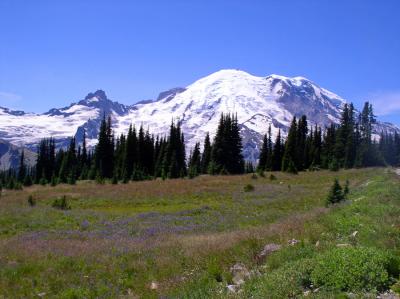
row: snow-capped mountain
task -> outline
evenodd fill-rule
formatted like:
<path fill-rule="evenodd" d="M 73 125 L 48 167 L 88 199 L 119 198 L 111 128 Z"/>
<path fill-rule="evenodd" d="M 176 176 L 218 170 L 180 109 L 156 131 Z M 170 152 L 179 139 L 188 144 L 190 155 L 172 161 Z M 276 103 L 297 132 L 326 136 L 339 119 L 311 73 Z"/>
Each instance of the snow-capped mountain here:
<path fill-rule="evenodd" d="M 242 132 L 245 158 L 253 160 L 257 159 L 261 139 L 271 124 L 274 138 L 280 128 L 285 137 L 293 116 L 307 115 L 310 125 L 316 124 L 323 126 L 338 122 L 341 108 L 346 100 L 303 77 L 290 78 L 277 75 L 258 77 L 239 70 L 221 70 L 197 81 L 185 88 L 175 88 L 161 93 L 156 100 L 141 101 L 129 107 L 109 100 L 104 91 L 100 90 L 89 94 L 82 100 L 60 109 L 53 109 L 43 114 L 26 113 L 21 111 L 13 111 L 0 107 L 0 138 L 19 146 L 23 145 L 33 149 L 41 138 L 54 136 L 59 146 L 65 146 L 68 137 L 76 136 L 79 142 L 85 129 L 91 145 L 95 144 L 100 122 L 104 115 L 112 115 L 115 134 L 126 133 L 130 124 L 137 126 L 142 125 L 156 135 L 167 135 L 172 119 L 181 123 L 189 151 L 197 141 L 202 142 L 207 132 L 214 136 L 221 113 L 236 113 Z M 394 131 L 399 128 L 387 123 L 380 123 L 376 128 L 377 133 L 382 130 Z"/>

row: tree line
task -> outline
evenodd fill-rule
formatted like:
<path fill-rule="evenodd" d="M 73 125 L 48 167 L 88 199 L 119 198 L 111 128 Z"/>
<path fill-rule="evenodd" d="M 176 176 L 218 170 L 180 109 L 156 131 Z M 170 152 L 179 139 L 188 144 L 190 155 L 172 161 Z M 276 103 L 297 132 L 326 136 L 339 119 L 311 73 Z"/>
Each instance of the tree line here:
<path fill-rule="evenodd" d="M 376 121 L 371 104 L 366 102 L 361 113 L 357 114 L 352 104 L 344 104 L 339 124 L 323 128 L 316 126 L 309 126 L 306 116 L 292 119 L 286 140 L 283 138 L 280 130 L 273 141 L 270 126 L 263 139 L 257 166 L 245 161 L 242 154 L 242 143 L 237 116 L 230 114 L 221 114 L 215 138 L 211 141 L 208 133 L 204 139 L 202 150 L 200 143 L 196 143 L 187 158 L 184 137 L 179 121 L 172 122 L 167 136 L 154 136 L 142 126 L 138 129 L 131 125 L 127 133 L 115 137 L 112 127 L 111 117 L 103 117 L 100 127 L 97 144 L 92 151 L 87 148 L 85 132 L 82 143 L 78 144 L 75 138 L 71 138 L 67 148 L 56 151 L 55 140 L 52 138 L 42 139 L 38 146 L 36 166 L 30 168 L 26 166 L 22 152 L 18 169 L 0 172 L 0 188 L 17 189 L 34 184 L 51 185 L 62 183 L 75 184 L 77 180 L 95 180 L 102 184 L 106 179 L 113 183 L 135 181 L 158 178 L 166 179 L 187 177 L 191 178 L 203 174 L 241 174 L 246 172 L 283 171 L 293 173 L 306 170 L 331 169 L 379 166 L 400 164 L 400 137 L 398 133 L 391 134 L 382 132 L 378 143 L 372 136 L 372 128 Z"/>
<path fill-rule="evenodd" d="M 206 135 L 203 145 L 203 151 L 200 150 L 200 143 L 196 143 L 187 160 L 184 136 L 179 122 L 172 121 L 168 136 L 154 136 L 142 126 L 138 129 L 131 125 L 126 135 L 115 136 L 112 127 L 111 117 L 104 116 L 100 126 L 97 145 L 91 151 L 87 149 L 85 132 L 82 144 L 77 144 L 76 139 L 71 137 L 68 148 L 56 151 L 55 140 L 51 138 L 41 140 L 38 147 L 36 165 L 30 169 L 25 165 L 23 152 L 18 170 L 10 170 L 0 173 L 0 184 L 6 188 L 15 189 L 34 184 L 49 185 L 55 186 L 60 183 L 75 184 L 77 180 L 95 180 L 100 183 L 109 180 L 113 183 L 135 181 L 158 178 L 167 179 L 187 177 L 192 178 L 201 174 L 239 174 L 245 172 L 245 164 L 242 152 L 242 144 L 237 117 L 230 114 L 222 114 L 219 123 L 215 138 L 211 142 L 209 134 Z"/>
<path fill-rule="evenodd" d="M 391 165 L 395 166 L 400 165 L 400 137 L 398 133 L 390 134 L 382 131 L 378 142 L 372 137 L 372 129 L 376 121 L 371 103 L 366 102 L 362 111 L 357 116 L 353 104 L 345 104 L 342 111 L 339 125 L 333 124 L 323 129 L 317 126 L 309 127 L 306 116 L 302 116 L 298 121 L 295 116 L 291 123 L 286 140 L 284 142 L 279 131 L 274 143 L 271 139 L 271 127 L 264 137 L 257 169 L 259 171 L 283 171 L 297 174 L 298 171 L 324 169 L 337 170 L 341 168 L 356 168 Z"/>

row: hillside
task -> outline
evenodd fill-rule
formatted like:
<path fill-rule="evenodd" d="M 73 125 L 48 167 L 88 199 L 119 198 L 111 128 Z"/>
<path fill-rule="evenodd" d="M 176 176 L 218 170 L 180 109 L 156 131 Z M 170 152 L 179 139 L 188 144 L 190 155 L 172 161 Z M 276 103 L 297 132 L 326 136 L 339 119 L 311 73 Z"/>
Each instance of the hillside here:
<path fill-rule="evenodd" d="M 386 293 L 398 277 L 399 269 L 395 261 L 382 253 L 396 255 L 400 244 L 400 219 L 399 179 L 391 169 L 372 168 L 359 170 L 307 172 L 297 176 L 275 172 L 276 180 L 270 180 L 270 172 L 265 177 L 239 176 L 203 176 L 190 180 L 185 179 L 148 181 L 117 185 L 82 182 L 75 186 L 61 185 L 54 187 L 33 186 L 22 191 L 4 191 L 0 200 L 0 297 L 11 298 L 99 298 L 284 298 L 289 296 L 315 298 L 334 298 L 353 295 L 359 298 L 376 297 L 378 293 Z M 333 207 L 325 207 L 326 196 L 336 176 L 342 185 L 348 178 L 350 182 L 349 201 Z M 340 276 L 325 275 L 324 269 L 331 269 L 332 263 L 321 269 L 317 263 L 337 260 L 344 256 L 352 257 L 351 264 L 335 264 L 335 271 L 354 274 L 352 279 L 343 281 Z M 66 194 L 68 210 L 61 210 L 52 206 L 55 200 Z M 31 194 L 37 204 L 30 208 L 27 199 Z M 364 280 L 358 276 L 371 272 L 377 275 Z M 254 186 L 254 191 L 244 192 L 244 187 L 249 184 Z M 309 272 L 309 265 L 318 270 Z"/>

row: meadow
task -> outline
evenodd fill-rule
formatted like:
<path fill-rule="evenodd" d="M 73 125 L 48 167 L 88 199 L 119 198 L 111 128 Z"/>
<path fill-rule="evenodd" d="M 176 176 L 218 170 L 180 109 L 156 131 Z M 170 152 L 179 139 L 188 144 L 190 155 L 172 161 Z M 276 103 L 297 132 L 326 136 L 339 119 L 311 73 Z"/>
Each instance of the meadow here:
<path fill-rule="evenodd" d="M 376 297 L 379 292 L 399 291 L 400 221 L 400 179 L 391 168 L 370 168 L 353 170 L 306 172 L 294 175 L 277 172 L 263 175 L 219 176 L 202 176 L 191 179 L 156 180 L 114 185 L 83 181 L 75 185 L 33 186 L 20 191 L 3 190 L 0 200 L 0 298 L 289 298 L 345 298 L 350 295 L 354 298 Z M 350 193 L 347 202 L 333 206 L 326 206 L 326 198 L 334 178 L 338 178 L 341 184 L 350 181 Z M 234 288 L 235 274 L 231 271 L 234 264 L 246 269 L 244 281 Z M 54 200 L 65 196 L 71 209 L 64 210 L 53 207 Z M 267 244 L 278 245 L 280 249 L 260 257 L 260 253 Z M 343 282 L 344 277 L 334 277 L 344 269 L 344 273 L 352 273 L 353 283 Z M 353 264 L 340 266 L 344 256 Z M 27 203 L 31 194 L 35 205 Z M 371 277 L 365 278 L 364 272 L 374 273 Z"/>

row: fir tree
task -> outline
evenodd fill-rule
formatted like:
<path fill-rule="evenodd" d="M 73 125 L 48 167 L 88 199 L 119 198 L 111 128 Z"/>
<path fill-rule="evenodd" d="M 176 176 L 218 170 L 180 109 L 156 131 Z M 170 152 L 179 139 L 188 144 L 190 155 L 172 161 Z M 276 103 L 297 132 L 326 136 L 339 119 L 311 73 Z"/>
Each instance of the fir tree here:
<path fill-rule="evenodd" d="M 337 178 L 334 179 L 334 183 L 332 186 L 327 198 L 327 204 L 335 204 L 341 202 L 343 199 L 344 201 L 344 195 L 341 187 Z"/>
<path fill-rule="evenodd" d="M 201 158 L 201 172 L 202 174 L 206 174 L 208 172 L 208 168 L 210 163 L 211 158 L 211 154 L 212 150 L 211 145 L 209 134 L 210 133 L 207 133 L 205 138 L 203 148 L 203 152 Z"/>
<path fill-rule="evenodd" d="M 267 163 L 268 157 L 268 138 L 266 134 L 265 134 L 263 138 L 263 141 L 259 157 L 259 162 L 257 167 L 257 171 L 261 172 L 266 170 Z"/>
<path fill-rule="evenodd" d="M 26 177 L 27 171 L 25 163 L 24 155 L 24 151 L 22 151 L 20 156 L 20 160 L 18 170 L 18 180 L 21 184 L 23 182 L 25 177 Z"/>
<path fill-rule="evenodd" d="M 198 143 L 196 143 L 193 151 L 190 156 L 189 163 L 189 170 L 188 168 L 189 177 L 192 178 L 200 174 L 201 172 L 201 163 L 200 144 Z"/>
<path fill-rule="evenodd" d="M 294 117 L 291 124 L 285 146 L 285 149 L 282 161 L 282 171 L 290 172 L 293 173 L 297 173 L 296 163 L 297 159 L 296 160 L 297 154 L 296 150 L 297 130 L 297 124 L 296 117 Z"/>
<path fill-rule="evenodd" d="M 234 174 L 240 174 L 244 172 L 244 160 L 242 154 L 242 146 L 239 128 L 237 118 L 236 116 L 234 117 L 229 114 L 225 115 L 222 113 L 215 137 L 213 142 L 211 154 L 211 164 L 209 168 L 212 173 L 225 174 L 225 173 Z"/>
<path fill-rule="evenodd" d="M 304 170 L 308 165 L 308 154 L 306 146 L 307 144 L 308 124 L 307 119 L 305 115 L 303 115 L 299 120 L 296 129 L 297 129 L 296 133 L 295 150 L 296 155 L 294 160 L 292 159 L 295 165 L 295 168 L 300 171 L 300 170 Z"/>
<path fill-rule="evenodd" d="M 112 133 L 111 122 L 111 117 L 108 117 L 107 121 L 104 115 L 101 123 L 98 141 L 95 152 L 95 165 L 98 173 L 101 178 L 111 178 L 113 174 L 114 166 L 114 138 Z"/>
<path fill-rule="evenodd" d="M 282 167 L 282 160 L 284 148 L 281 136 L 281 132 L 279 128 L 278 134 L 275 141 L 272 156 L 272 170 L 275 171 L 280 171 Z"/>

